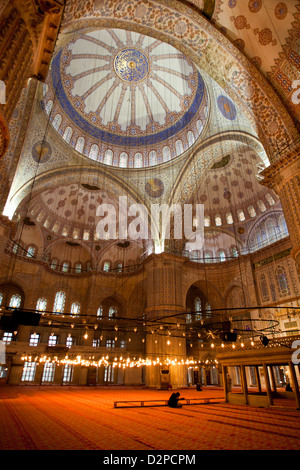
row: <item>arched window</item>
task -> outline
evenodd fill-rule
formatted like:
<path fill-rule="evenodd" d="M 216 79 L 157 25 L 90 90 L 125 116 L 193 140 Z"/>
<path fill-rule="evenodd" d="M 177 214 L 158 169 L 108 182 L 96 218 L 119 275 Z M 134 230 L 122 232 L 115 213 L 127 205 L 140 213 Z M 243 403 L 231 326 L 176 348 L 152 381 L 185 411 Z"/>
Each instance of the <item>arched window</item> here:
<path fill-rule="evenodd" d="M 3 293 L 0 293 L 0 307 L 2 305 L 3 297 Z"/>
<path fill-rule="evenodd" d="M 245 219 L 244 211 L 241 209 L 240 208 L 237 212 L 238 217 L 239 221 L 244 221 Z"/>
<path fill-rule="evenodd" d="M 43 97 L 47 94 L 49 87 L 48 85 L 44 83 L 43 86 Z"/>
<path fill-rule="evenodd" d="M 14 294 L 11 298 L 9 303 L 9 307 L 15 308 L 19 308 L 21 304 L 21 296 L 18 294 Z"/>
<path fill-rule="evenodd" d="M 68 262 L 64 262 L 62 266 L 62 271 L 66 273 L 67 271 L 68 273 L 69 268 L 69 264 Z"/>
<path fill-rule="evenodd" d="M 29 246 L 27 250 L 27 252 L 26 256 L 29 257 L 34 257 L 35 252 L 36 250 L 34 246 Z"/>
<path fill-rule="evenodd" d="M 192 318 L 191 314 L 187 314 L 186 317 L 186 323 L 191 323 L 192 322 Z"/>
<path fill-rule="evenodd" d="M 73 231 L 72 237 L 74 238 L 72 239 L 78 239 L 79 237 L 79 231 L 76 227 Z"/>
<path fill-rule="evenodd" d="M 99 150 L 99 148 L 97 144 L 93 144 L 90 149 L 89 156 L 89 158 L 96 160 L 98 156 Z"/>
<path fill-rule="evenodd" d="M 70 143 L 70 142 L 73 132 L 72 128 L 68 126 L 65 130 L 63 135 L 63 139 L 68 143 Z"/>
<path fill-rule="evenodd" d="M 103 316 L 103 309 L 102 305 L 100 305 L 97 311 L 97 317 L 101 319 Z"/>
<path fill-rule="evenodd" d="M 86 264 L 86 271 L 91 271 L 92 269 L 92 265 L 91 261 L 88 261 Z"/>
<path fill-rule="evenodd" d="M 195 318 L 196 320 L 200 320 L 202 317 L 202 306 L 200 297 L 196 297 L 194 302 Z"/>
<path fill-rule="evenodd" d="M 271 219 L 267 219 L 266 224 L 266 230 L 269 241 L 273 241 L 276 240 L 277 236 L 277 231 L 278 227 L 276 227 L 276 223 L 275 220 Z"/>
<path fill-rule="evenodd" d="M 63 226 L 62 232 L 61 232 L 63 236 L 68 236 L 69 234 L 69 228 L 70 227 L 66 226 L 64 228 Z"/>
<path fill-rule="evenodd" d="M 233 218 L 232 213 L 227 213 L 226 216 L 226 220 L 229 225 L 233 224 Z"/>
<path fill-rule="evenodd" d="M 231 248 L 231 252 L 233 257 L 238 257 L 238 251 L 236 246 L 232 246 Z"/>
<path fill-rule="evenodd" d="M 266 210 L 266 207 L 263 201 L 262 200 L 258 200 L 257 203 L 258 206 L 260 211 L 263 212 L 267 211 Z"/>
<path fill-rule="evenodd" d="M 184 150 L 183 149 L 183 145 L 181 140 L 177 140 L 175 144 L 176 152 L 176 156 L 178 156 L 182 154 Z"/>
<path fill-rule="evenodd" d="M 76 144 L 75 149 L 77 151 L 81 153 L 83 153 L 84 148 L 85 144 L 85 139 L 83 137 L 79 137 Z"/>
<path fill-rule="evenodd" d="M 209 302 L 206 302 L 205 309 L 206 314 L 207 318 L 210 318 L 211 316 L 211 306 Z"/>
<path fill-rule="evenodd" d="M 204 225 L 205 227 L 209 227 L 210 225 L 210 216 L 205 215 L 204 218 Z"/>
<path fill-rule="evenodd" d="M 192 146 L 194 144 L 195 140 L 195 139 L 194 135 L 192 131 L 189 131 L 187 134 L 187 138 L 189 146 Z"/>
<path fill-rule="evenodd" d="M 112 164 L 113 156 L 113 152 L 110 150 L 106 150 L 103 163 L 110 165 Z"/>
<path fill-rule="evenodd" d="M 109 319 L 115 318 L 117 314 L 117 310 L 116 307 L 112 306 L 110 307 L 109 308 Z"/>
<path fill-rule="evenodd" d="M 222 219 L 220 215 L 216 215 L 215 218 L 215 222 L 216 226 L 221 226 L 222 224 Z"/>
<path fill-rule="evenodd" d="M 163 161 L 166 162 L 170 160 L 171 159 L 171 155 L 170 148 L 167 146 L 166 145 L 163 149 Z"/>
<path fill-rule="evenodd" d="M 213 257 L 211 252 L 209 251 L 205 251 L 204 255 L 205 261 L 206 262 L 210 263 L 211 261 L 212 263 L 212 257 Z"/>
<path fill-rule="evenodd" d="M 155 151 L 151 151 L 149 154 L 149 165 L 152 166 L 156 165 L 157 163 L 157 153 Z"/>
<path fill-rule="evenodd" d="M 89 230 L 84 230 L 83 236 L 83 240 L 88 241 L 90 237 L 90 233 Z"/>
<path fill-rule="evenodd" d="M 266 195 L 267 202 L 269 203 L 270 207 L 271 206 L 275 204 L 275 202 L 272 196 L 268 193 Z"/>
<path fill-rule="evenodd" d="M 54 305 L 53 309 L 54 313 L 63 313 L 65 304 L 66 296 L 67 295 L 63 292 L 61 291 L 56 293 Z"/>
<path fill-rule="evenodd" d="M 266 277 L 264 274 L 262 274 L 259 279 L 259 284 L 261 295 L 262 301 L 268 301 L 269 299 L 269 291 L 267 282 Z"/>
<path fill-rule="evenodd" d="M 103 271 L 108 272 L 110 271 L 111 265 L 110 261 L 105 261 L 103 265 Z"/>
<path fill-rule="evenodd" d="M 77 263 L 75 266 L 75 273 L 76 273 L 78 274 L 82 272 L 82 265 L 81 263 Z"/>
<path fill-rule="evenodd" d="M 143 166 L 143 157 L 141 153 L 136 153 L 134 157 L 134 167 L 137 168 L 142 168 Z"/>
<path fill-rule="evenodd" d="M 116 268 L 117 268 L 117 272 L 120 272 L 118 273 L 122 272 L 123 268 L 123 263 L 122 262 L 118 262 Z"/>
<path fill-rule="evenodd" d="M 49 100 L 46 105 L 45 109 L 47 114 L 49 115 L 51 113 L 53 105 L 53 101 L 51 100 Z"/>
<path fill-rule="evenodd" d="M 252 218 L 256 216 L 256 212 L 254 207 L 255 206 L 251 205 L 247 207 L 248 211 L 249 214 L 251 218 L 252 216 Z"/>
<path fill-rule="evenodd" d="M 44 298 L 39 298 L 36 305 L 36 310 L 41 312 L 45 312 L 46 310 L 47 304 L 47 300 Z"/>
<path fill-rule="evenodd" d="M 52 122 L 53 126 L 56 130 L 59 130 L 59 128 L 61 124 L 62 118 L 60 114 L 56 114 L 56 116 L 54 118 Z"/>
<path fill-rule="evenodd" d="M 71 314 L 75 316 L 75 315 L 79 315 L 80 311 L 80 304 L 77 302 L 73 302 L 71 305 Z"/>
<path fill-rule="evenodd" d="M 119 160 L 119 167 L 124 168 L 126 168 L 128 163 L 128 154 L 124 152 L 123 151 L 120 155 Z"/>
<path fill-rule="evenodd" d="M 280 296 L 282 296 L 290 294 L 290 291 L 287 277 L 285 269 L 283 266 L 278 266 L 275 272 L 275 275 L 279 292 Z"/>
<path fill-rule="evenodd" d="M 219 258 L 221 262 L 225 261 L 226 259 L 225 253 L 224 250 L 220 250 L 219 253 Z"/>
<path fill-rule="evenodd" d="M 55 270 L 57 267 L 58 261 L 55 259 L 53 259 L 51 263 L 51 269 Z"/>

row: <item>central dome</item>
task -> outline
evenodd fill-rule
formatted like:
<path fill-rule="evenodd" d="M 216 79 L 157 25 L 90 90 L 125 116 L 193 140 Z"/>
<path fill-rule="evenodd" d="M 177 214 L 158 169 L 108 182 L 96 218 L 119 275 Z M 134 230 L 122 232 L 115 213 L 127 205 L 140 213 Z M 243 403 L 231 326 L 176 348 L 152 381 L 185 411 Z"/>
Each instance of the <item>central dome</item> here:
<path fill-rule="evenodd" d="M 143 35 L 118 29 L 108 29 L 89 32 L 73 39 L 55 55 L 44 89 L 44 106 L 54 127 L 69 144 L 81 153 L 99 162 L 122 167 L 135 168 L 151 166 L 168 161 L 184 153 L 202 135 L 208 111 L 208 99 L 203 79 L 191 60 L 170 45 Z"/>

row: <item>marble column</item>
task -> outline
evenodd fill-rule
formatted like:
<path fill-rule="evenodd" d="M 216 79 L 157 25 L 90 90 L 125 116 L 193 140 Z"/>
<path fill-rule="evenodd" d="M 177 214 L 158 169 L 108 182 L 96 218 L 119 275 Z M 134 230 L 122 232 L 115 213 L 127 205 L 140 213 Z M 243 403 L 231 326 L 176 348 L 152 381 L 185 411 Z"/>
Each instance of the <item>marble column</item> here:
<path fill-rule="evenodd" d="M 146 353 L 147 357 L 152 360 L 157 362 L 157 364 L 146 369 L 146 385 L 157 388 L 162 388 L 162 370 L 169 370 L 168 377 L 168 383 L 174 388 L 180 388 L 187 385 L 187 368 L 185 364 L 186 356 L 186 344 L 184 336 L 185 315 L 184 298 L 182 291 L 183 280 L 182 267 L 183 260 L 164 253 L 162 254 L 153 256 L 146 262 L 147 278 L 147 307 L 145 311 L 145 316 L 147 320 Z"/>
<path fill-rule="evenodd" d="M 280 199 L 290 237 L 292 248 L 291 254 L 296 263 L 298 274 L 300 274 L 300 145 L 297 148 L 287 153 L 278 160 L 272 164 L 262 172 L 263 179 L 262 184 L 274 190 Z"/>

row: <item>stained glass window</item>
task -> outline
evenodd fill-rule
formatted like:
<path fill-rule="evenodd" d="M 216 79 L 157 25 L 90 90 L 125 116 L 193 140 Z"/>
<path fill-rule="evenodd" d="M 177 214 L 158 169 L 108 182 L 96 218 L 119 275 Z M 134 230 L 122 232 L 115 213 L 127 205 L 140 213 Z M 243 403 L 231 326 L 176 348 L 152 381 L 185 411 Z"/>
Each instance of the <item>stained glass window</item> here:
<path fill-rule="evenodd" d="M 18 294 L 14 294 L 11 298 L 10 300 L 9 307 L 15 308 L 19 308 L 21 304 L 21 296 Z"/>
<path fill-rule="evenodd" d="M 35 253 L 35 251 L 36 251 L 34 246 L 29 246 L 27 250 L 27 252 L 26 256 L 29 257 L 33 257 Z"/>
<path fill-rule="evenodd" d="M 84 149 L 85 143 L 85 139 L 83 137 L 79 137 L 76 144 L 75 149 L 77 151 L 82 153 Z"/>
<path fill-rule="evenodd" d="M 210 225 L 210 217 L 206 215 L 205 217 L 204 215 L 204 225 L 205 227 L 209 227 Z"/>
<path fill-rule="evenodd" d="M 68 143 L 70 143 L 70 142 L 73 132 L 72 128 L 68 126 L 65 130 L 63 135 L 63 139 Z"/>
<path fill-rule="evenodd" d="M 68 272 L 69 267 L 69 263 L 68 262 L 64 262 L 62 266 L 62 271 L 64 272 Z"/>
<path fill-rule="evenodd" d="M 134 167 L 137 168 L 142 168 L 143 166 L 143 157 L 141 153 L 136 153 L 134 157 Z"/>
<path fill-rule="evenodd" d="M 97 311 L 97 316 L 98 318 L 102 318 L 103 314 L 103 308 L 104 307 L 100 306 Z"/>
<path fill-rule="evenodd" d="M 216 227 L 217 226 L 221 226 L 222 224 L 222 220 L 220 215 L 216 215 L 215 218 Z"/>
<path fill-rule="evenodd" d="M 231 225 L 232 223 L 233 225 L 233 217 L 231 213 L 227 213 L 226 216 L 227 223 Z"/>
<path fill-rule="evenodd" d="M 74 315 L 79 315 L 80 311 L 80 304 L 77 302 L 73 302 L 71 306 L 71 314 Z"/>
<path fill-rule="evenodd" d="M 202 308 L 201 299 L 198 297 L 197 296 L 194 302 L 195 318 L 196 320 L 200 320 L 202 317 Z"/>
<path fill-rule="evenodd" d="M 81 263 L 77 263 L 75 266 L 75 272 L 78 274 L 82 272 L 82 267 Z"/>
<path fill-rule="evenodd" d="M 205 308 L 206 314 L 206 315 L 208 318 L 211 317 L 211 306 L 209 302 L 206 302 Z"/>
<path fill-rule="evenodd" d="M 116 307 L 112 306 L 110 307 L 109 308 L 109 318 L 113 318 L 116 317 L 117 311 Z"/>
<path fill-rule="evenodd" d="M 53 259 L 51 263 L 51 269 L 55 270 L 57 266 L 58 263 L 56 259 Z"/>
<path fill-rule="evenodd" d="M 99 150 L 99 148 L 97 144 L 93 144 L 90 149 L 89 156 L 89 158 L 96 160 L 98 156 Z"/>
<path fill-rule="evenodd" d="M 44 298 L 39 298 L 36 305 L 36 310 L 38 311 L 45 312 L 46 310 L 47 304 L 47 300 Z"/>
<path fill-rule="evenodd" d="M 237 211 L 238 218 L 240 221 L 244 221 L 245 219 L 244 211 L 241 209 Z"/>
<path fill-rule="evenodd" d="M 110 271 L 110 267 L 111 265 L 109 261 L 105 261 L 103 267 L 103 271 L 107 272 Z"/>
<path fill-rule="evenodd" d="M 53 311 L 56 313 L 63 313 L 65 304 L 66 296 L 67 295 L 63 292 L 61 291 L 56 293 L 54 305 Z"/>
<path fill-rule="evenodd" d="M 290 291 L 287 276 L 284 267 L 280 266 L 276 269 L 275 274 L 277 284 L 280 295 L 286 295 L 290 294 Z"/>

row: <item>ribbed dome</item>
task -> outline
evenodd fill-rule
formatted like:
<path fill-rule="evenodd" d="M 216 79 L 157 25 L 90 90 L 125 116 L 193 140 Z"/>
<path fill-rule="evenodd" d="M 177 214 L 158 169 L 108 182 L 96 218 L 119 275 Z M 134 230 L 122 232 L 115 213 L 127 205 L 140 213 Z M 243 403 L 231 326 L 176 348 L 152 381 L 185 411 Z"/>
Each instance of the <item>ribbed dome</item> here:
<path fill-rule="evenodd" d="M 190 60 L 170 45 L 140 34 L 116 29 L 94 31 L 75 38 L 55 55 L 53 61 L 51 71 L 44 89 L 44 105 L 54 126 L 66 141 L 78 151 L 95 160 L 111 165 L 123 167 L 144 167 L 151 166 L 167 161 L 184 153 L 200 136 L 205 125 L 208 108 L 207 95 L 203 79 Z"/>

